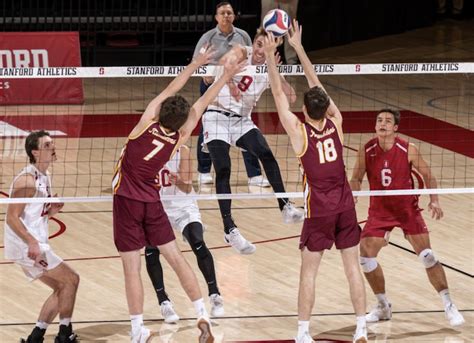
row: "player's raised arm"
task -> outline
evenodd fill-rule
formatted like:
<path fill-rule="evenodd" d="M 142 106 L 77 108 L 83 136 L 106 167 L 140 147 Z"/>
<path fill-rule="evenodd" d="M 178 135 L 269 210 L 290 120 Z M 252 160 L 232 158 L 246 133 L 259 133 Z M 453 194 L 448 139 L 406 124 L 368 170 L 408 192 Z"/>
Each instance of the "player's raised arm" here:
<path fill-rule="evenodd" d="M 410 142 L 408 150 L 408 154 L 409 162 L 412 163 L 413 167 L 420 172 L 423 177 L 426 187 L 427 188 L 437 188 L 437 182 L 436 177 L 432 174 L 431 169 L 427 162 L 423 158 L 417 147 Z M 443 217 L 443 212 L 441 208 L 439 203 L 439 199 L 437 194 L 430 194 L 430 202 L 428 206 L 432 214 L 432 218 L 438 220 Z"/>
<path fill-rule="evenodd" d="M 361 146 L 359 149 L 356 160 L 354 166 L 351 179 L 350 180 L 350 184 L 352 191 L 359 191 L 361 190 L 361 186 L 365 173 L 366 173 L 365 156 L 364 146 Z M 356 203 L 357 201 L 357 196 L 354 196 L 354 199 Z"/>
<path fill-rule="evenodd" d="M 295 18 L 289 31 L 289 36 L 288 41 L 295 50 L 301 63 L 310 88 L 317 86 L 323 89 L 327 94 L 326 90 L 320 81 L 316 73 L 312 64 L 307 55 L 301 42 L 302 32 L 302 27 Z M 327 111 L 327 116 L 333 120 L 340 125 L 342 125 L 342 116 L 339 110 L 331 98 L 330 101 L 330 105 Z"/>
<path fill-rule="evenodd" d="M 201 66 L 209 63 L 214 53 L 213 47 L 202 47 L 197 55 L 190 64 L 186 66 L 162 92 L 149 103 L 140 120 L 140 124 L 144 126 L 148 125 L 150 121 L 155 120 L 157 112 L 158 113 L 162 103 L 167 97 L 173 96 L 182 89 L 193 73 Z"/>
<path fill-rule="evenodd" d="M 190 136 L 192 132 L 196 126 L 204 111 L 211 102 L 215 99 L 219 92 L 226 83 L 236 74 L 241 71 L 245 64 L 245 62 L 237 63 L 234 61 L 228 61 L 224 66 L 224 71 L 223 76 L 216 80 L 213 84 L 193 105 L 190 110 L 188 119 L 187 120 L 180 130 L 181 134 L 181 143 L 179 144 L 184 144 Z"/>

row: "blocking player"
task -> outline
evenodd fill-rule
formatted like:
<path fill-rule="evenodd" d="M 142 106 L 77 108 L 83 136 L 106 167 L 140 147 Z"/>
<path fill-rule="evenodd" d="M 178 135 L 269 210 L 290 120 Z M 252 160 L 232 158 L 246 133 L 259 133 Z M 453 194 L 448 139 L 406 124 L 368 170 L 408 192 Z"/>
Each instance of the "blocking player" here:
<path fill-rule="evenodd" d="M 32 343 L 40 343 L 44 341 L 44 336 L 47 329 L 59 313 L 59 331 L 55 339 L 55 343 L 68 343 L 77 341 L 77 337 L 72 328 L 71 322 L 79 281 L 79 276 L 71 267 L 55 254 L 48 243 L 48 220 L 62 209 L 63 203 L 26 203 L 21 204 L 9 204 L 7 208 L 4 239 L 5 258 L 9 259 L 21 267 L 29 280 L 39 280 L 52 289 L 52 293 L 43 304 L 36 325 L 26 340 L 22 338 L 21 342 Z M 31 163 L 15 177 L 10 189 L 10 198 L 46 198 L 52 196 L 51 180 L 48 168 L 57 159 L 54 141 L 48 132 L 42 130 L 30 133 L 27 137 L 25 143 L 25 149 Z"/>
<path fill-rule="evenodd" d="M 332 99 L 328 95 L 318 78 L 310 61 L 301 43 L 301 28 L 295 19 L 290 32 L 289 41 L 296 51 L 301 62 L 310 88 L 304 95 L 304 120 L 303 124 L 290 110 L 288 101 L 283 91 L 275 61 L 276 42 L 272 34 L 265 39 L 265 53 L 267 60 L 271 87 L 281 123 L 288 135 L 294 150 L 300 161 L 304 175 L 305 217 L 299 245 L 302 259 L 299 286 L 298 309 L 298 330 L 296 343 L 309 343 L 313 341 L 309 331 L 309 323 L 315 295 L 315 279 L 325 249 L 331 249 L 333 244 L 340 250 L 346 276 L 349 284 L 351 299 L 357 318 L 357 324 L 353 342 L 367 342 L 367 332 L 365 316 L 365 292 L 363 280 L 358 263 L 358 246 L 360 238 L 360 228 L 357 222 L 355 207 L 350 187 L 346 176 L 343 158 L 343 143 L 342 116 Z"/>
<path fill-rule="evenodd" d="M 195 274 L 177 247 L 171 226 L 161 203 L 159 193 L 159 186 L 156 174 L 190 136 L 206 107 L 226 82 L 241 69 L 241 65 L 233 63 L 226 63 L 222 80 L 217 81 L 208 91 L 191 106 L 182 96 L 176 94 L 198 67 L 207 63 L 213 54 L 211 50 L 203 48 L 200 54 L 154 99 L 149 103 L 139 122 L 131 132 L 118 162 L 113 181 L 114 198 L 113 207 L 114 241 L 121 257 L 124 271 L 126 293 L 132 328 L 131 334 L 132 342 L 147 342 L 151 332 L 143 325 L 143 311 L 144 295 L 140 272 L 141 266 L 140 249 L 146 246 L 158 246 L 160 251 L 178 276 L 182 286 L 194 305 L 198 318 L 197 326 L 201 331 L 200 342 L 213 342 L 210 324 Z"/>
<path fill-rule="evenodd" d="M 380 250 L 388 244 L 389 235 L 395 226 L 401 227 L 407 239 L 412 246 L 426 270 L 429 280 L 440 296 L 444 304 L 446 316 L 452 326 L 464 324 L 463 318 L 450 298 L 447 280 L 442 266 L 435 256 L 431 248 L 428 230 L 421 214 L 421 210 L 418 205 L 418 195 L 401 195 L 399 196 L 374 196 L 370 197 L 369 215 L 363 231 L 360 247 L 360 262 L 365 275 L 378 301 L 377 305 L 366 316 L 367 322 L 376 322 L 391 319 L 392 315 L 391 305 L 386 295 L 384 274 L 381 267 L 376 258 Z M 400 112 L 392 109 L 382 109 L 377 116 L 375 127 L 376 137 L 370 140 L 359 150 L 351 181 L 351 185 L 354 192 L 360 190 L 364 175 L 367 174 L 370 190 L 386 190 L 409 189 L 413 188 L 412 172 L 413 167 L 422 175 L 427 188 L 437 188 L 437 181 L 428 164 L 424 159 L 415 145 L 397 137 L 397 132 L 400 121 Z M 440 206 L 437 194 L 431 194 L 428 208 L 432 213 L 432 217 L 439 221 L 443 216 L 443 212 Z"/>

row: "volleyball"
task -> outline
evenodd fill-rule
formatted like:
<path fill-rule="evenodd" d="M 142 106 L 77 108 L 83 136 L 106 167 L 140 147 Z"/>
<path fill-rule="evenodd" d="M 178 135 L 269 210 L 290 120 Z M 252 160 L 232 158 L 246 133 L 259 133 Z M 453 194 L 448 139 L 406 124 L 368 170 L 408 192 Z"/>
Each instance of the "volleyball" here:
<path fill-rule="evenodd" d="M 282 36 L 286 34 L 290 26 L 290 18 L 288 14 L 284 11 L 280 9 L 273 9 L 268 12 L 265 16 L 262 23 L 265 31 L 273 33 L 274 36 L 278 37 Z"/>

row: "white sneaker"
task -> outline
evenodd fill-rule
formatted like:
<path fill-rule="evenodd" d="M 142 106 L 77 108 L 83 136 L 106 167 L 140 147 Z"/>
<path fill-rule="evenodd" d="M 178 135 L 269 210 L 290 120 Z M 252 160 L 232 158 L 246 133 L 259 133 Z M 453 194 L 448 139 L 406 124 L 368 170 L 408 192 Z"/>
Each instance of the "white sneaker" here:
<path fill-rule="evenodd" d="M 141 326 L 140 330 L 135 333 L 131 332 L 130 334 L 132 343 L 147 343 L 148 339 L 150 338 L 151 334 L 150 330 L 144 326 Z"/>
<path fill-rule="evenodd" d="M 161 313 L 163 317 L 165 323 L 176 323 L 180 319 L 178 315 L 176 313 L 171 302 L 169 301 L 165 301 L 160 304 L 161 309 Z"/>
<path fill-rule="evenodd" d="M 459 326 L 465 323 L 465 321 L 462 315 L 458 310 L 455 305 L 451 303 L 451 304 L 446 307 L 445 309 L 445 313 L 446 317 L 449 321 L 451 326 Z"/>
<path fill-rule="evenodd" d="M 355 333 L 354 334 L 353 339 L 353 343 L 366 343 L 368 342 L 367 331 L 367 327 L 365 326 L 361 328 L 357 328 Z"/>
<path fill-rule="evenodd" d="M 381 320 L 390 320 L 392 316 L 392 312 L 391 305 L 389 302 L 387 307 L 383 304 L 379 303 L 365 316 L 367 322 L 371 323 L 380 321 Z"/>
<path fill-rule="evenodd" d="M 301 209 L 297 208 L 292 204 L 288 202 L 284 207 L 281 212 L 282 214 L 284 223 L 289 224 L 300 222 L 304 220 L 304 211 Z"/>
<path fill-rule="evenodd" d="M 213 178 L 211 174 L 212 173 L 198 173 L 198 183 L 201 184 L 212 184 L 213 182 Z"/>
<path fill-rule="evenodd" d="M 266 188 L 271 186 L 267 178 L 266 178 L 262 175 L 257 175 L 259 176 L 251 177 L 248 180 L 248 185 L 251 186 L 257 186 L 262 188 Z"/>
<path fill-rule="evenodd" d="M 219 294 L 215 293 L 210 295 L 211 311 L 211 316 L 216 317 L 220 317 L 224 315 L 224 312 L 223 299 Z"/>
<path fill-rule="evenodd" d="M 252 254 L 256 251 L 256 247 L 242 236 L 237 228 L 234 228 L 229 234 L 225 234 L 224 239 L 225 237 L 225 242 L 230 245 L 241 254 L 247 255 L 248 254 Z"/>
<path fill-rule="evenodd" d="M 309 332 L 305 332 L 303 336 L 297 337 L 295 339 L 295 343 L 314 343 L 314 342 Z"/>
<path fill-rule="evenodd" d="M 199 338 L 199 343 L 213 343 L 214 341 L 214 337 L 212 333 L 210 320 L 208 318 L 204 317 L 200 317 L 197 322 L 197 326 L 198 328 L 201 332 Z"/>

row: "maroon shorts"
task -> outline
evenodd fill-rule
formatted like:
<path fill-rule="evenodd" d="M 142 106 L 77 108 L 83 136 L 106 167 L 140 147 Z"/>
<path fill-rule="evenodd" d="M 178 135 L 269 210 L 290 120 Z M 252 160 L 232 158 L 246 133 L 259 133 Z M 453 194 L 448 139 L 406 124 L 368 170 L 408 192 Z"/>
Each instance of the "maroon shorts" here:
<path fill-rule="evenodd" d="M 173 231 L 167 216 L 160 201 L 148 203 L 135 200 L 114 194 L 113 203 L 113 217 L 114 241 L 118 251 L 124 252 L 138 250 L 146 246 L 156 246 L 165 244 L 175 239 Z"/>
<path fill-rule="evenodd" d="M 428 233 L 428 230 L 420 211 L 416 211 L 402 218 L 381 218 L 369 216 L 362 232 L 362 238 L 369 237 L 379 237 L 384 238 L 387 234 L 393 230 L 395 226 L 400 227 L 403 231 L 405 236 L 408 235 L 414 235 Z"/>
<path fill-rule="evenodd" d="M 361 230 L 358 224 L 355 209 L 350 209 L 350 210 L 337 214 L 329 216 L 321 217 L 308 218 L 304 220 L 303 228 L 301 234 L 299 248 L 302 249 L 305 247 L 311 251 L 321 251 L 325 249 L 331 249 L 332 245 L 335 243 L 337 249 L 346 249 L 357 245 L 360 241 L 360 234 Z"/>

